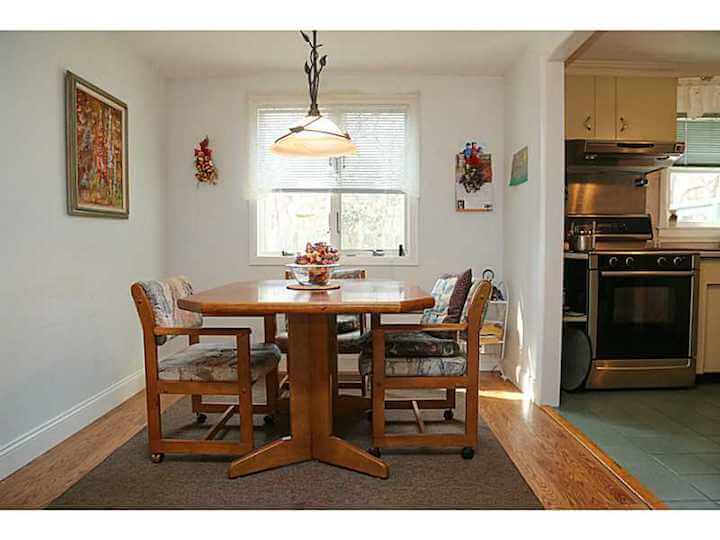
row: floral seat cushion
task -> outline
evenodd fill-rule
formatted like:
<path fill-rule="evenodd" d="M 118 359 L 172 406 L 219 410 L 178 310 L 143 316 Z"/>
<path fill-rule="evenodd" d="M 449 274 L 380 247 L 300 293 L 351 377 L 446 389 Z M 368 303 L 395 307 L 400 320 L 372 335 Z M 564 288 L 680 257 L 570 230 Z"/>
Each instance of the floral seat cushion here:
<path fill-rule="evenodd" d="M 386 358 L 409 357 L 454 357 L 462 354 L 460 345 L 456 340 L 438 336 L 425 332 L 411 332 L 407 333 L 386 333 L 385 338 L 385 354 Z M 363 353 L 372 354 L 372 336 L 369 331 L 361 337 Z"/>
<path fill-rule="evenodd" d="M 338 353 L 343 354 L 356 354 L 361 352 L 364 344 L 367 340 L 368 333 L 361 335 L 360 330 L 356 330 L 348 333 L 338 333 L 337 338 Z M 288 336 L 287 331 L 276 335 L 276 343 L 282 352 L 288 353 Z"/>
<path fill-rule="evenodd" d="M 354 332 L 359 331 L 361 326 L 360 321 L 361 315 L 357 314 L 338 314 L 337 317 L 337 334 L 345 334 Z"/>
<path fill-rule="evenodd" d="M 161 360 L 159 364 L 159 379 L 177 381 L 220 382 L 234 382 L 238 380 L 237 373 L 237 360 L 235 348 L 221 343 L 198 343 L 190 346 Z M 281 352 L 275 344 L 260 343 L 251 345 L 251 378 L 254 382 L 276 368 L 281 357 Z"/>
<path fill-rule="evenodd" d="M 338 349 L 338 353 L 343 354 L 357 354 L 363 351 L 363 337 L 359 329 L 350 333 L 338 334 L 337 339 Z"/>
<path fill-rule="evenodd" d="M 361 315 L 357 314 L 339 314 L 337 317 L 337 324 L 336 328 L 338 343 L 338 352 L 343 353 L 359 353 L 361 349 L 360 319 Z M 288 347 L 288 321 L 285 317 L 285 331 L 277 334 L 275 340 L 282 352 L 287 353 Z"/>
<path fill-rule="evenodd" d="M 457 356 L 435 357 L 388 357 L 385 361 L 385 375 L 389 377 L 416 376 L 426 376 L 430 377 L 445 376 L 464 376 L 467 368 L 467 361 L 465 356 L 459 355 Z M 359 356 L 359 370 L 363 377 L 372 373 L 372 353 L 364 352 Z"/>

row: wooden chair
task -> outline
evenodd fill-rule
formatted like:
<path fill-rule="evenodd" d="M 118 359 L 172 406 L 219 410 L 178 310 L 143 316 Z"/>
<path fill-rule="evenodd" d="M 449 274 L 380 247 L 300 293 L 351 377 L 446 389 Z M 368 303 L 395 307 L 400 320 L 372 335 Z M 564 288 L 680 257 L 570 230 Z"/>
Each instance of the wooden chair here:
<path fill-rule="evenodd" d="M 152 462 L 159 463 L 166 453 L 180 453 L 242 455 L 253 449 L 253 431 L 252 414 L 267 414 L 266 421 L 272 419 L 277 407 L 278 375 L 277 366 L 282 354 L 274 343 L 250 345 L 250 328 L 202 328 L 202 315 L 177 308 L 177 300 L 193 293 L 187 278 L 175 277 L 160 281 L 135 282 L 130 289 L 141 323 L 144 342 L 149 446 Z M 203 440 L 162 438 L 160 394 L 183 394 L 192 396 L 192 409 L 197 415 L 198 423 L 205 422 L 205 412 L 222 413 L 220 420 L 206 432 Z M 188 347 L 159 361 L 158 347 L 177 335 L 188 335 Z M 235 413 L 240 414 L 240 441 L 213 440 Z M 262 377 L 266 380 L 266 405 L 252 405 L 252 384 Z M 235 347 L 216 343 L 200 343 L 200 336 L 233 336 L 236 341 Z M 204 395 L 225 395 L 238 397 L 238 404 L 201 402 Z M 273 318 L 265 324 L 274 325 Z"/>
<path fill-rule="evenodd" d="M 339 314 L 337 318 L 337 342 L 339 354 L 359 354 L 362 350 L 362 337 L 367 330 L 366 314 Z M 367 380 L 366 376 L 360 376 L 355 372 L 338 372 L 338 389 L 359 389 L 362 396 L 366 396 L 367 388 Z M 332 279 L 367 279 L 367 273 L 365 269 L 359 268 L 340 268 L 333 270 Z M 277 334 L 275 338 L 275 342 L 288 359 L 288 335 L 287 328 L 282 332 Z M 293 279 L 292 273 L 286 270 L 284 274 L 285 279 Z M 281 387 L 287 383 L 287 377 L 282 380 Z"/>
<path fill-rule="evenodd" d="M 360 372 L 366 374 L 372 373 L 372 433 L 373 447 L 368 450 L 379 457 L 381 448 L 408 447 L 462 447 L 462 456 L 467 459 L 473 458 L 478 436 L 478 392 L 480 331 L 486 307 L 492 288 L 490 281 L 476 281 L 472 286 L 459 323 L 429 324 L 382 324 L 378 317 L 373 317 L 372 332 L 372 352 L 364 351 L 360 357 Z M 386 400 L 386 391 L 394 389 L 444 389 L 448 392 L 458 388 L 466 388 L 465 409 L 465 425 L 463 434 L 426 433 L 420 409 L 444 408 L 448 400 Z M 389 434 L 385 432 L 385 409 L 400 409 L 413 409 L 418 428 L 419 434 Z M 426 332 L 453 332 L 455 340 L 434 337 Z M 460 333 L 467 333 L 467 346 L 463 347 L 457 339 Z M 386 335 L 389 339 L 386 345 Z"/>

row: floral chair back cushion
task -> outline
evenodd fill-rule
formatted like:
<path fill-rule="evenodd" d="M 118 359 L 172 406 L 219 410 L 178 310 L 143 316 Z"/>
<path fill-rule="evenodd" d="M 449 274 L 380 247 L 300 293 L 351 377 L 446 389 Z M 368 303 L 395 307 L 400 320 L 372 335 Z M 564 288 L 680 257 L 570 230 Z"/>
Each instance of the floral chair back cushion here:
<path fill-rule="evenodd" d="M 165 327 L 172 327 L 189 328 L 202 326 L 203 322 L 202 315 L 178 308 L 177 300 L 189 296 L 193 293 L 192 285 L 185 276 L 179 276 L 161 280 L 154 280 L 139 282 L 148 298 L 152 307 L 156 326 Z M 168 340 L 165 336 L 158 336 L 156 340 L 159 346 L 163 344 Z"/>
<path fill-rule="evenodd" d="M 469 312 L 470 306 L 479 287 L 483 282 L 485 280 L 480 279 L 476 280 L 473 280 L 465 303 L 463 307 L 460 322 L 464 323 L 468 323 Z M 482 320 L 485 321 L 489 306 L 489 301 L 486 301 L 482 315 Z M 461 339 L 466 340 L 467 338 L 467 332 L 463 330 L 460 334 Z"/>
<path fill-rule="evenodd" d="M 468 322 L 469 309 L 475 294 L 477 290 L 482 282 L 482 280 L 478 279 L 473 281 L 463 307 L 460 322 Z"/>
<path fill-rule="evenodd" d="M 444 275 L 437 279 L 432 289 L 431 294 L 435 301 L 435 305 L 431 308 L 425 309 L 421 318 L 420 324 L 438 324 L 444 322 L 447 315 L 450 304 L 450 300 L 458 280 L 458 276 L 454 275 Z"/>

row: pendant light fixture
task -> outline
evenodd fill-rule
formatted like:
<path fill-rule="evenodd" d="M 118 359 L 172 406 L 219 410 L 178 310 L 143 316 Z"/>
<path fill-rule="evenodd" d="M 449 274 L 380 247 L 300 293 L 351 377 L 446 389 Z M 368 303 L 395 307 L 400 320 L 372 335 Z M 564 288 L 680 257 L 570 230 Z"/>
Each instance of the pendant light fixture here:
<path fill-rule="evenodd" d="M 275 154 L 285 156 L 327 157 L 337 157 L 355 154 L 357 149 L 348 133 L 343 133 L 333 121 L 322 116 L 319 111 L 317 100 L 320 74 L 326 65 L 327 61 L 327 55 L 319 56 L 318 50 L 322 45 L 317 45 L 317 31 L 312 31 L 312 41 L 306 33 L 301 31 L 302 38 L 310 47 L 309 61 L 305 62 L 304 68 L 309 87 L 310 107 L 307 116 L 300 121 L 297 125 L 289 128 L 289 132 L 278 138 L 270 149 Z"/>

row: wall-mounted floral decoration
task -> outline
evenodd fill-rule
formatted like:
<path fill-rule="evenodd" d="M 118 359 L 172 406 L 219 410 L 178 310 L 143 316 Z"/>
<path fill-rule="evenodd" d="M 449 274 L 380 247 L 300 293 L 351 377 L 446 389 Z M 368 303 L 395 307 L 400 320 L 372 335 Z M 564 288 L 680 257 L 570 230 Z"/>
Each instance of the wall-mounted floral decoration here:
<path fill-rule="evenodd" d="M 212 151 L 209 147 L 209 139 L 207 136 L 194 148 L 195 164 L 196 171 L 195 176 L 199 183 L 216 184 L 218 180 L 218 173 L 216 168 L 212 159 Z"/>

